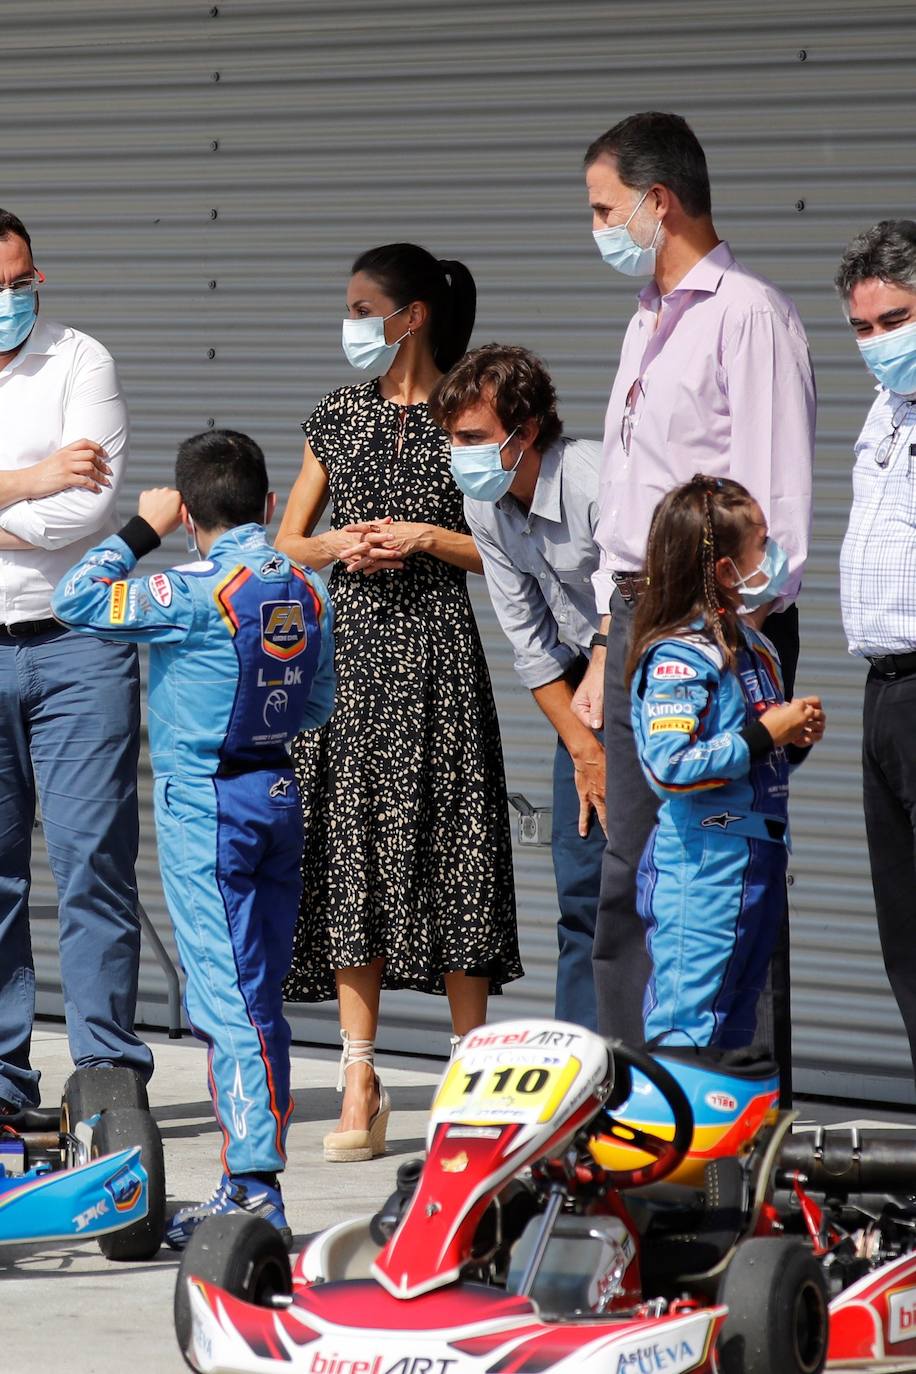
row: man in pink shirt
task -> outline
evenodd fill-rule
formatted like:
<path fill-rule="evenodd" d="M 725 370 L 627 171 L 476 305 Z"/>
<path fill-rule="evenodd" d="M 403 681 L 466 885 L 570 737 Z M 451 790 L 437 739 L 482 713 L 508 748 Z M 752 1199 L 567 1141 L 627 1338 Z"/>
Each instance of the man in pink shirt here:
<path fill-rule="evenodd" d="M 649 278 L 627 329 L 607 412 L 596 537 L 601 557 L 593 578 L 599 612 L 609 617 L 607 654 L 596 653 L 575 700 L 581 717 L 597 729 L 604 722 L 607 764 L 608 835 L 594 953 L 600 1031 L 639 1043 L 642 1038 L 642 1005 L 649 968 L 643 931 L 635 909 L 635 870 L 656 816 L 656 801 L 643 778 L 633 740 L 623 666 L 634 607 L 640 592 L 650 522 L 655 505 L 667 491 L 698 473 L 730 477 L 745 484 L 764 509 L 772 536 L 789 554 L 791 579 L 764 625 L 780 654 L 790 698 L 798 653 L 797 597 L 808 547 L 816 397 L 806 336 L 794 304 L 776 288 L 738 263 L 713 226 L 708 172 L 702 148 L 684 119 L 672 114 L 650 112 L 629 116 L 591 144 L 584 159 L 595 240 L 604 262 L 629 276 Z M 774 968 L 774 989 L 788 997 L 788 973 Z M 777 1018 L 788 1032 L 787 1011 L 777 1006 Z M 784 1046 L 779 1056 L 789 1070 Z"/>

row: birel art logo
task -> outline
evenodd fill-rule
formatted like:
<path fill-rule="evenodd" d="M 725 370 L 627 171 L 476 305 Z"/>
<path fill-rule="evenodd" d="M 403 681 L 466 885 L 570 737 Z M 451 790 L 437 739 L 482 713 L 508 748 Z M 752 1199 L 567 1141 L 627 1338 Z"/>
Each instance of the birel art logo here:
<path fill-rule="evenodd" d="M 378 1356 L 361 1359 L 348 1358 L 333 1352 L 326 1354 L 315 1352 L 308 1367 L 310 1374 L 449 1374 L 449 1366 L 459 1363 L 456 1359 L 407 1356 L 391 1360 Z"/>
<path fill-rule="evenodd" d="M 888 1297 L 888 1340 L 892 1343 L 907 1341 L 916 1341 L 916 1288 L 911 1287 L 890 1293 Z"/>
<path fill-rule="evenodd" d="M 689 1342 L 682 1339 L 669 1342 L 663 1341 L 645 1345 L 633 1346 L 619 1354 L 614 1374 L 679 1374 L 694 1368 L 698 1358 Z"/>
<path fill-rule="evenodd" d="M 578 1034 L 560 1031 L 541 1031 L 534 1033 L 527 1031 L 503 1033 L 472 1032 L 466 1038 L 463 1045 L 463 1050 L 480 1049 L 486 1047 L 533 1046 L 569 1046 L 581 1038 Z"/>
<path fill-rule="evenodd" d="M 726 1092 L 718 1091 L 711 1091 L 705 1095 L 704 1102 L 714 1110 L 725 1113 L 734 1112 L 738 1105 L 736 1098 Z"/>

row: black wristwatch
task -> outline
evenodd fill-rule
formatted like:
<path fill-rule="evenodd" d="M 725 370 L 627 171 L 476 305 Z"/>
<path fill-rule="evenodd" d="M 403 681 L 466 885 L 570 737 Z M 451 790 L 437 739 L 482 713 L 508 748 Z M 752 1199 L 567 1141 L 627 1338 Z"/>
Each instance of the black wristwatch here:
<path fill-rule="evenodd" d="M 607 647 L 607 635 L 604 633 L 596 632 L 592 637 L 590 643 L 590 648 L 593 649 L 596 647 Z"/>

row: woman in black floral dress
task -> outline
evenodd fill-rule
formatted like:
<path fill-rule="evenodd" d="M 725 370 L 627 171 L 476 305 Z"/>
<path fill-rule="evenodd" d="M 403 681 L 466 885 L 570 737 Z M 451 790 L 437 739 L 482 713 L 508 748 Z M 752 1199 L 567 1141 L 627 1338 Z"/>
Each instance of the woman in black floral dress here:
<path fill-rule="evenodd" d="M 355 366 L 390 363 L 383 377 L 324 396 L 307 421 L 303 464 L 281 524 L 277 547 L 316 569 L 332 564 L 329 585 L 335 610 L 337 705 L 329 725 L 298 737 L 293 752 L 306 830 L 301 914 L 286 995 L 291 1000 L 318 1001 L 338 996 L 344 1049 L 339 1086 L 345 1092 L 338 1129 L 325 1139 L 325 1157 L 339 1161 L 366 1159 L 383 1151 L 390 1103 L 372 1068 L 381 986 L 448 994 L 454 1030 L 460 1035 L 485 1020 L 487 993 L 520 976 L 506 791 L 497 719 L 486 663 L 466 588 L 466 573 L 482 567 L 463 518 L 462 497 L 449 472 L 449 440 L 429 417 L 426 400 L 437 379 L 464 352 L 474 322 L 474 282 L 461 263 L 440 262 L 417 246 L 395 243 L 357 258 L 347 292 L 344 349 Z M 330 497 L 333 527 L 323 536 L 312 533 Z"/>

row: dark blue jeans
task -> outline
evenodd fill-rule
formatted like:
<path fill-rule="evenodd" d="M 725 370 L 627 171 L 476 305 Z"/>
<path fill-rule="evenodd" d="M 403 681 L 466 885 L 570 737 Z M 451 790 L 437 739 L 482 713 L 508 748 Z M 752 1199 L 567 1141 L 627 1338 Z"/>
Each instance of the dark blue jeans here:
<path fill-rule="evenodd" d="M 572 758 L 559 738 L 554 760 L 553 797 L 552 851 L 560 913 L 557 929 L 559 949 L 556 988 L 555 1014 L 557 1018 L 597 1030 L 597 1016 L 592 954 L 605 839 L 601 826 L 593 814 L 588 835 L 584 840 L 578 833 L 579 801 L 575 785 Z"/>
<path fill-rule="evenodd" d="M 17 1107 L 39 1103 L 38 1075 L 29 1062 L 35 983 L 29 927 L 30 856 L 37 784 L 50 866 L 58 889 L 60 961 L 69 1044 L 76 1066 L 116 1064 L 135 1068 L 147 1079 L 152 1071 L 152 1054 L 133 1032 L 140 944 L 135 867 L 138 846 L 137 769 L 139 734 L 139 678 L 136 648 L 62 630 L 13 641 L 0 635 L 0 1098 Z"/>

